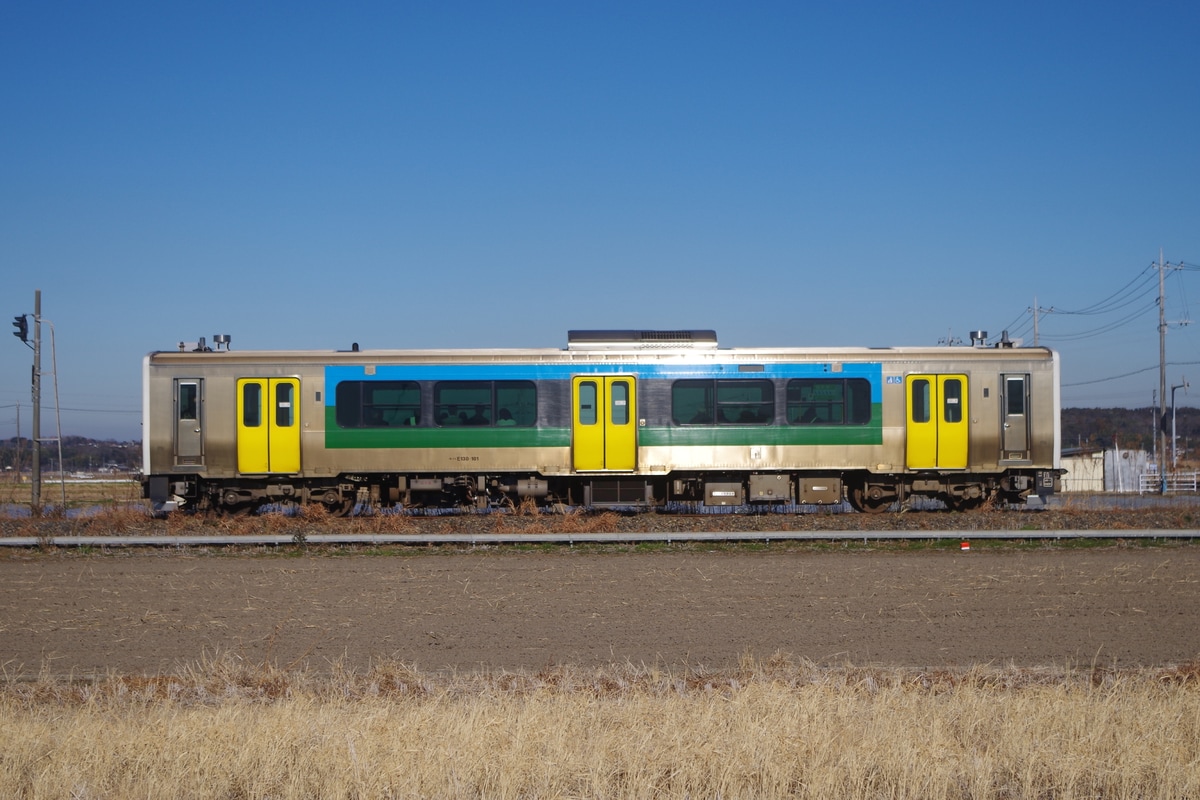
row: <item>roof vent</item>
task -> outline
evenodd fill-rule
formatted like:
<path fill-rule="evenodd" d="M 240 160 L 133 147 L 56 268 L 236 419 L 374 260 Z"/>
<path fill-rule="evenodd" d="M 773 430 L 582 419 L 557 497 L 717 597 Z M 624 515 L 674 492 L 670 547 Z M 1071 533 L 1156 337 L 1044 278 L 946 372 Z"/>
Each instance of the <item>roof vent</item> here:
<path fill-rule="evenodd" d="M 644 330 L 570 330 L 568 334 L 568 350 L 604 349 L 663 349 L 686 348 L 716 348 L 718 344 L 715 330 L 674 330 L 666 331 Z"/>

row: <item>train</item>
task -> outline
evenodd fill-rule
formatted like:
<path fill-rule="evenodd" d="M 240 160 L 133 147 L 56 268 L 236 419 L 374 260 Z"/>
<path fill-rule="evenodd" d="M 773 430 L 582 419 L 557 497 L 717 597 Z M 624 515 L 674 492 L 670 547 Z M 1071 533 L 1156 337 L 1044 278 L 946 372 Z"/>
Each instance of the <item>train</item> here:
<path fill-rule="evenodd" d="M 927 497 L 954 511 L 1042 498 L 1059 491 L 1061 474 L 1060 366 L 1057 352 L 1007 339 L 990 346 L 984 332 L 973 332 L 971 345 L 916 347 L 721 347 L 713 330 L 569 330 L 565 348 L 420 349 L 234 350 L 228 334 L 149 353 L 143 360 L 143 493 L 157 511 L 188 510 L 243 514 L 271 505 L 320 504 L 337 516 L 370 509 L 495 509 L 530 504 L 542 508 L 649 510 L 802 510 L 848 503 L 857 512 L 880 513 Z"/>

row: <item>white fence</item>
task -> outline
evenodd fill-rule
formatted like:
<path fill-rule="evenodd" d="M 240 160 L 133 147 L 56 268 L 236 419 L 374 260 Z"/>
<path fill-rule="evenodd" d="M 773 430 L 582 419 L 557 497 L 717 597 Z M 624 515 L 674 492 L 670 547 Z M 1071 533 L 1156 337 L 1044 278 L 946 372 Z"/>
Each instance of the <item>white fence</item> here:
<path fill-rule="evenodd" d="M 1158 494 L 1164 491 L 1164 484 L 1150 453 L 1138 450 L 1109 450 L 1099 453 L 1064 457 L 1061 464 L 1067 471 L 1062 480 L 1062 492 L 1067 493 L 1073 492 Z M 1197 493 L 1200 488 L 1200 473 L 1191 472 L 1171 472 L 1166 475 L 1165 492 L 1171 494 Z"/>

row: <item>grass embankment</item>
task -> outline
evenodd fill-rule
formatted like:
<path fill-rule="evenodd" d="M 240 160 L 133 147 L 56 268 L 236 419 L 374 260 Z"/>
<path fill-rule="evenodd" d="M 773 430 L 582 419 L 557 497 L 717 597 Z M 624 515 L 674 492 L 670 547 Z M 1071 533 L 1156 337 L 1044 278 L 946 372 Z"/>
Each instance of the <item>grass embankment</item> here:
<path fill-rule="evenodd" d="M 336 671 L 321 678 L 221 659 L 174 675 L 118 676 L 88 683 L 13 679 L 0 686 L 0 794 L 29 797 L 604 797 L 1019 798 L 1032 797 L 1179 798 L 1200 794 L 1200 666 L 1136 671 L 976 669 L 965 672 L 824 668 L 779 657 L 719 673 L 623 667 L 586 671 L 557 667 L 534 674 L 488 673 L 450 676 L 423 674 L 399 664 L 381 664 L 363 674 Z"/>

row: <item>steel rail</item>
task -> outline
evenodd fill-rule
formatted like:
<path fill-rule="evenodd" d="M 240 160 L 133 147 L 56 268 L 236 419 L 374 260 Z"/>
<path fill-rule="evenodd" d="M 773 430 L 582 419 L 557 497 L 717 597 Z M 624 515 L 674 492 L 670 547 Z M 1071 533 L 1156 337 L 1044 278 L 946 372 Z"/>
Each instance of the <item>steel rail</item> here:
<path fill-rule="evenodd" d="M 332 545 L 424 545 L 617 544 L 646 543 L 817 541 L 861 540 L 866 541 L 910 540 L 1044 540 L 1080 539 L 1200 539 L 1200 529 L 974 530 L 957 530 L 887 531 L 790 531 L 653 533 L 649 532 L 535 533 L 374 534 L 368 533 L 337 534 L 205 535 L 102 535 L 22 536 L 0 537 L 0 546 L 19 548 L 41 547 L 170 547 Z"/>

